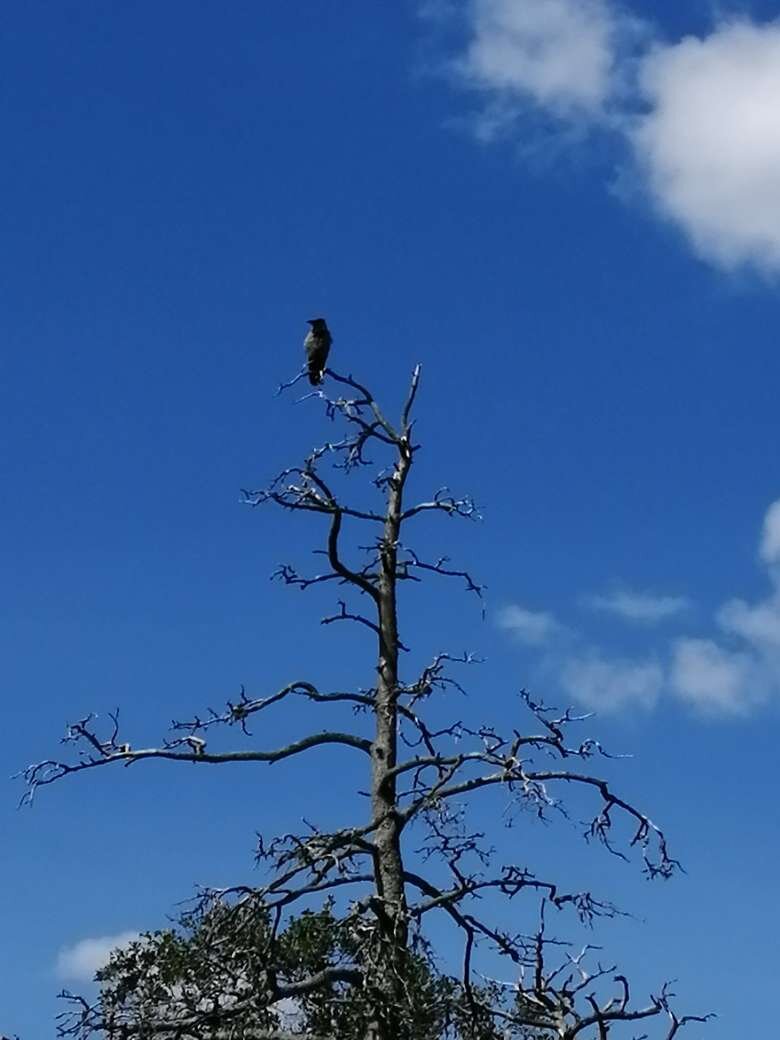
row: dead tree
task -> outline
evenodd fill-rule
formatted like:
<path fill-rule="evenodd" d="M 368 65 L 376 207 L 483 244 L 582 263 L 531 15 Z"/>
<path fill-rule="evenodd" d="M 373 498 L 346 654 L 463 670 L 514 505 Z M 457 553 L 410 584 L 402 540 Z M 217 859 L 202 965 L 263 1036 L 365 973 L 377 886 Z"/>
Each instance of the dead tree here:
<path fill-rule="evenodd" d="M 414 550 L 406 533 L 427 516 L 476 519 L 476 504 L 443 488 L 424 501 L 409 501 L 408 484 L 418 448 L 412 419 L 421 375 L 417 367 L 398 422 L 389 420 L 370 391 L 354 379 L 327 370 L 331 394 L 320 388 L 303 399 L 321 403 L 338 433 L 261 490 L 244 492 L 247 503 L 325 517 L 324 569 L 312 575 L 286 564 L 277 574 L 285 584 L 302 589 L 325 584 L 339 587 L 338 609 L 323 621 L 360 625 L 376 647 L 376 675 L 367 688 L 331 691 L 303 678 L 262 697 L 244 691 L 222 708 L 175 723 L 161 746 L 141 747 L 127 743 L 115 714 L 106 730 L 91 716 L 69 725 L 64 739 L 73 756 L 34 763 L 24 773 L 30 803 L 38 789 L 81 772 L 160 759 L 186 765 L 278 764 L 332 745 L 363 758 L 370 785 L 370 810 L 364 818 L 329 833 L 313 827 L 260 844 L 258 854 L 269 866 L 264 885 L 200 892 L 190 923 L 200 959 L 198 971 L 171 968 L 170 948 L 151 936 L 118 953 L 102 977 L 103 989 L 95 1003 L 69 993 L 59 1029 L 62 1036 L 289 1039 L 297 1035 L 319 1040 L 423 1038 L 602 1040 L 653 1019 L 658 1040 L 672 1040 L 684 1024 L 704 1017 L 678 1017 L 667 985 L 643 1004 L 634 1004 L 627 978 L 613 967 L 589 966 L 594 950 L 588 946 L 577 952 L 547 930 L 552 910 L 570 911 L 585 923 L 618 912 L 609 902 L 518 865 L 496 863 L 482 834 L 469 825 L 468 805 L 489 788 L 541 818 L 563 807 L 561 792 L 577 787 L 594 799 L 586 836 L 618 856 L 637 849 L 648 875 L 667 879 L 678 867 L 660 827 L 587 765 L 605 753 L 597 741 L 569 736 L 587 717 L 551 710 L 523 691 L 528 728 L 431 724 L 429 708 L 434 695 L 464 689 L 456 670 L 474 662 L 469 655 L 436 654 L 418 675 L 404 675 L 398 613 L 398 586 L 431 577 L 455 581 L 479 598 L 483 591 L 477 580 L 445 558 L 426 559 Z M 355 727 L 313 731 L 284 746 L 257 749 L 251 742 L 251 722 L 296 699 L 328 708 L 354 708 Z M 460 938 L 460 972 L 436 967 L 425 926 L 433 915 L 442 915 Z M 369 505 L 344 495 L 345 476 L 369 472 L 374 476 Z M 242 732 L 250 744 L 224 750 L 216 739 L 222 727 Z M 298 1022 L 283 1027 L 277 1009 L 291 1000 Z M 381 453 L 389 462 L 376 474 L 369 453 Z M 507 965 L 500 981 L 487 968 L 495 962 Z M 511 903 L 496 915 L 496 899 Z M 312 942 L 320 952 L 308 963 Z"/>

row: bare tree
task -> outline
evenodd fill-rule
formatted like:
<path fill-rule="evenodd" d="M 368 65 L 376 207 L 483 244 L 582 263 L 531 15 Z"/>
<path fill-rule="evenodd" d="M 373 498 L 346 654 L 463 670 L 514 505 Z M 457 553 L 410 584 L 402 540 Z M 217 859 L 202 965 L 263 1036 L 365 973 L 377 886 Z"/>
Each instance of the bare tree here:
<path fill-rule="evenodd" d="M 235 763 L 282 763 L 328 745 L 362 757 L 370 782 L 370 810 L 365 817 L 330 833 L 313 827 L 258 844 L 258 856 L 269 867 L 264 885 L 202 891 L 179 929 L 154 933 L 116 953 L 100 976 L 101 992 L 94 1002 L 67 992 L 59 1029 L 62 1036 L 197 1038 L 412 1040 L 606 1039 L 622 1027 L 653 1020 L 659 1040 L 672 1040 L 684 1024 L 706 1018 L 677 1016 L 668 985 L 637 1006 L 625 975 L 597 961 L 592 946 L 576 950 L 548 932 L 549 913 L 568 908 L 585 924 L 618 912 L 610 903 L 512 863 L 501 865 L 469 818 L 469 805 L 483 790 L 499 790 L 515 806 L 543 818 L 565 809 L 562 792 L 575 787 L 590 796 L 593 805 L 585 836 L 619 857 L 637 849 L 649 877 L 669 878 L 678 867 L 660 827 L 587 765 L 605 753 L 598 741 L 569 736 L 588 717 L 549 709 L 525 692 L 521 695 L 529 723 L 525 729 L 430 722 L 433 696 L 464 688 L 457 671 L 474 663 L 472 656 L 437 653 L 417 675 L 402 674 L 398 610 L 398 586 L 430 577 L 456 581 L 478 598 L 484 590 L 466 569 L 416 553 L 405 533 L 427 516 L 476 519 L 475 502 L 442 488 L 425 501 L 408 502 L 407 487 L 417 452 L 412 418 L 421 375 L 416 368 L 398 422 L 388 419 L 371 392 L 353 378 L 327 370 L 331 394 L 320 388 L 301 399 L 319 401 L 339 432 L 261 490 L 244 492 L 247 502 L 326 518 L 323 571 L 311 575 L 285 564 L 277 576 L 292 587 L 338 586 L 341 598 L 324 623 L 351 622 L 367 632 L 376 649 L 376 676 L 368 688 L 328 691 L 303 678 L 263 697 L 242 692 L 222 708 L 175 723 L 162 745 L 140 748 L 126 742 L 116 713 L 105 731 L 92 715 L 69 725 L 64 741 L 74 754 L 33 764 L 24 773 L 30 803 L 37 789 L 78 773 L 158 759 L 201 766 Z M 281 747 L 257 748 L 251 740 L 251 722 L 278 706 L 301 700 L 331 709 L 354 709 L 352 728 L 317 730 Z M 426 924 L 440 914 L 460 939 L 459 972 L 436 956 Z M 373 475 L 368 503 L 346 495 L 344 476 L 368 471 Z M 221 750 L 215 730 L 241 730 L 249 745 Z M 377 452 L 390 461 L 377 473 L 369 455 Z M 533 901 L 524 912 L 514 902 L 522 897 Z"/>

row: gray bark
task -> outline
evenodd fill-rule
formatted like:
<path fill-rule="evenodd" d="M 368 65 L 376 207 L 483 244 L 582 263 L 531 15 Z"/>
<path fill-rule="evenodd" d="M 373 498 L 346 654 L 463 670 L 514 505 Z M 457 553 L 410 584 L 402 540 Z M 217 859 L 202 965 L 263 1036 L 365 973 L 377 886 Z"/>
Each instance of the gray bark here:
<path fill-rule="evenodd" d="M 407 438 L 403 434 L 398 443 L 399 457 L 388 486 L 387 510 L 380 553 L 381 567 L 379 579 L 377 605 L 379 634 L 378 643 L 378 676 L 375 700 L 375 735 L 372 747 L 372 819 L 379 822 L 375 832 L 377 907 L 383 943 L 387 951 L 387 976 L 382 987 L 384 1012 L 369 1023 L 365 1040 L 392 1040 L 395 1029 L 393 1008 L 398 1006 L 398 982 L 407 945 L 407 914 L 400 835 L 402 826 L 397 807 L 397 780 L 396 776 L 398 729 L 399 643 L 397 613 L 397 556 L 403 506 L 403 493 L 412 458 Z"/>

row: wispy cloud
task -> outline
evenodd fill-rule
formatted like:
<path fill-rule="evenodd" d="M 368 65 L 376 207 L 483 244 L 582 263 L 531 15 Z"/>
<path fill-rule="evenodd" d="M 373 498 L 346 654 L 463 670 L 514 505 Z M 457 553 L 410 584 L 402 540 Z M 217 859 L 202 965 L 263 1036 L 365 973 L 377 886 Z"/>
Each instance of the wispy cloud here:
<path fill-rule="evenodd" d="M 586 597 L 585 603 L 595 609 L 606 611 L 631 622 L 654 624 L 676 616 L 685 611 L 691 606 L 690 599 L 681 596 L 657 595 L 647 592 L 635 591 L 628 589 L 615 589 L 606 594 Z"/>
<path fill-rule="evenodd" d="M 748 653 L 723 648 L 713 640 L 685 638 L 676 641 L 673 647 L 670 677 L 671 689 L 679 698 L 706 714 L 737 715 L 746 714 L 751 707 L 765 699 L 755 682 L 759 677 L 754 658 Z"/>
<path fill-rule="evenodd" d="M 770 566 L 780 564 L 780 499 L 768 509 L 764 520 L 760 548 L 760 556 L 764 563 Z"/>
<path fill-rule="evenodd" d="M 758 555 L 765 569 L 770 587 L 768 595 L 753 602 L 740 598 L 727 599 L 713 615 L 711 631 L 694 635 L 679 631 L 654 653 L 637 658 L 596 648 L 582 633 L 565 626 L 550 613 L 532 611 L 516 605 L 503 610 L 498 624 L 525 644 L 539 648 L 544 673 L 555 682 L 571 700 L 608 714 L 638 708 L 649 711 L 663 696 L 673 697 L 702 715 L 728 717 L 749 715 L 773 700 L 780 702 L 780 499 L 769 506 L 764 517 Z M 690 601 L 682 597 L 660 596 L 624 590 L 586 600 L 591 605 L 628 621 L 648 623 L 681 618 Z"/>
<path fill-rule="evenodd" d="M 726 631 L 739 637 L 755 651 L 765 656 L 780 655 L 780 593 L 776 590 L 771 596 L 762 601 L 752 604 L 740 599 L 733 599 L 724 604 L 718 612 L 718 620 L 721 627 Z"/>
<path fill-rule="evenodd" d="M 601 127 L 614 132 L 632 157 L 633 178 L 658 214 L 676 224 L 702 259 L 729 270 L 745 265 L 780 274 L 780 121 L 776 118 L 780 84 L 780 20 L 758 23 L 745 17 L 720 19 L 708 33 L 665 43 L 654 37 L 653 29 L 630 14 L 629 4 L 609 0 L 473 0 L 466 5 L 466 39 L 454 64 L 460 83 L 478 92 L 483 107 L 475 128 L 482 137 L 511 134 L 520 115 L 535 110 L 565 129 L 567 139 L 581 140 L 581 131 Z"/>
<path fill-rule="evenodd" d="M 745 714 L 773 698 L 780 698 L 780 572 L 776 565 L 780 557 L 780 499 L 770 506 L 764 518 L 759 554 L 766 567 L 771 588 L 768 596 L 752 603 L 740 598 L 733 598 L 725 602 L 716 613 L 716 622 L 723 636 L 709 639 L 681 639 L 674 645 L 671 683 L 677 695 L 703 710 L 728 714 Z"/>
<path fill-rule="evenodd" d="M 538 646 L 545 644 L 555 637 L 563 633 L 564 629 L 549 612 L 533 611 L 522 606 L 514 604 L 504 607 L 498 614 L 498 626 L 508 632 L 517 640 L 527 645 Z"/>
<path fill-rule="evenodd" d="M 139 933 L 132 931 L 126 931 L 110 936 L 95 937 L 83 939 L 73 945 L 60 950 L 57 956 L 55 970 L 58 977 L 63 980 L 86 982 L 93 981 L 96 972 L 107 964 L 112 951 L 139 938 Z"/>
<path fill-rule="evenodd" d="M 548 0 L 519 3 L 514 0 L 473 0 L 470 6 L 470 38 L 458 68 L 465 81 L 509 112 L 531 101 L 562 116 L 599 117 L 605 111 L 613 90 L 618 42 L 624 28 L 624 17 L 605 0 Z"/>
<path fill-rule="evenodd" d="M 597 651 L 593 650 L 581 657 L 573 657 L 563 662 L 560 672 L 560 679 L 563 690 L 570 698 L 590 708 L 606 713 L 613 713 L 629 708 L 652 709 L 656 704 L 664 685 L 664 669 L 657 660 L 635 660 L 627 658 L 611 658 L 603 656 Z"/>
<path fill-rule="evenodd" d="M 549 612 L 533 611 L 516 604 L 504 608 L 499 614 L 498 625 L 515 639 L 540 651 L 543 671 L 559 685 L 567 698 L 590 709 L 608 713 L 639 707 L 646 710 L 654 707 L 664 686 L 664 670 L 662 664 L 653 658 L 639 659 L 612 657 L 590 644 L 581 634 L 565 625 Z"/>

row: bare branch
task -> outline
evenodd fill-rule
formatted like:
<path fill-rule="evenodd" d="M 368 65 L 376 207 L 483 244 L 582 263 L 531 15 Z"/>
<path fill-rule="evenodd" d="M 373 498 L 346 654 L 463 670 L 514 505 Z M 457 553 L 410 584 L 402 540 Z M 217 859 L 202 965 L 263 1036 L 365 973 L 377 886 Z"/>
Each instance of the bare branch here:
<path fill-rule="evenodd" d="M 246 736 L 250 735 L 247 726 L 247 720 L 252 716 L 291 697 L 298 696 L 319 704 L 351 703 L 356 710 L 366 710 L 372 708 L 373 700 L 370 694 L 347 692 L 321 693 L 313 684 L 303 681 L 297 681 L 287 685 L 275 693 L 265 698 L 248 698 L 242 684 L 238 702 L 227 701 L 226 710 L 218 713 L 211 709 L 205 720 L 197 716 L 189 721 L 174 721 L 172 725 L 174 730 L 184 730 L 191 733 L 196 733 L 218 725 L 240 725 Z"/>
<path fill-rule="evenodd" d="M 402 413 L 402 436 L 408 436 L 410 428 L 410 416 L 419 387 L 421 371 L 421 365 L 418 363 L 414 368 L 407 398 Z"/>
<path fill-rule="evenodd" d="M 447 487 L 442 487 L 434 495 L 433 500 L 422 502 L 404 511 L 402 519 L 407 520 L 424 512 L 441 512 L 448 516 L 476 520 L 481 520 L 482 518 L 476 505 L 471 497 L 467 496 L 456 498 L 452 495 Z"/>
<path fill-rule="evenodd" d="M 349 612 L 344 601 L 338 600 L 339 613 L 334 615 L 326 616 L 321 620 L 321 624 L 326 626 L 338 621 L 353 621 L 367 627 L 377 635 L 380 635 L 380 630 L 378 625 L 361 615 Z"/>
<path fill-rule="evenodd" d="M 173 742 L 167 747 L 134 750 L 128 745 L 121 745 L 114 742 L 99 742 L 93 732 L 87 728 L 88 719 L 70 726 L 65 740 L 73 742 L 81 740 L 97 750 L 72 763 L 51 759 L 30 765 L 21 774 L 29 787 L 21 802 L 30 805 L 37 789 L 55 782 L 65 776 L 117 763 L 129 765 L 139 761 L 157 759 L 170 761 L 220 765 L 235 762 L 252 762 L 273 764 L 315 748 L 327 745 L 339 745 L 357 749 L 367 755 L 371 755 L 371 742 L 353 734 L 327 731 L 310 735 L 272 751 L 249 750 L 209 754 L 204 748 L 193 749 L 188 737 Z M 176 750 L 187 746 L 190 750 Z"/>
<path fill-rule="evenodd" d="M 547 918 L 556 913 L 585 925 L 621 913 L 613 904 L 515 863 L 500 865 L 481 819 L 475 828 L 469 814 L 472 793 L 493 788 L 506 793 L 510 824 L 519 812 L 569 819 L 562 791 L 577 786 L 596 802 L 584 834 L 618 857 L 637 845 L 649 876 L 669 877 L 680 865 L 670 854 L 663 830 L 583 762 L 608 754 L 597 740 L 571 736 L 589 716 L 550 708 L 520 692 L 532 719 L 530 726 L 500 728 L 429 713 L 433 693 L 466 694 L 449 665 L 476 663 L 475 655 L 438 653 L 417 675 L 403 675 L 398 604 L 399 582 L 419 582 L 429 575 L 452 577 L 481 599 L 486 588 L 444 556 L 427 560 L 403 542 L 403 524 L 426 513 L 480 520 L 474 500 L 441 487 L 428 499 L 406 506 L 406 486 L 419 446 L 412 439 L 421 369 L 414 369 L 398 422 L 390 422 L 370 390 L 352 377 L 326 369 L 328 389 L 317 387 L 299 399 L 319 401 L 338 431 L 260 490 L 243 492 L 245 502 L 327 517 L 317 573 L 307 574 L 286 563 L 273 576 L 295 589 L 329 586 L 344 596 L 321 623 L 354 622 L 372 631 L 377 649 L 371 689 L 323 692 L 310 682 L 296 680 L 261 698 L 241 693 L 221 707 L 172 724 L 173 735 L 159 747 L 135 749 L 121 738 L 118 712 L 110 714 L 105 736 L 91 715 L 69 726 L 64 742 L 74 746 L 73 761 L 47 759 L 24 770 L 28 803 L 39 786 L 103 765 L 155 759 L 191 763 L 278 762 L 327 744 L 356 749 L 370 762 L 366 815 L 357 823 L 326 832 L 305 819 L 299 831 L 257 840 L 256 859 L 264 874 L 260 884 L 201 890 L 180 935 L 158 932 L 164 972 L 144 946 L 119 951 L 100 979 L 104 990 L 96 1003 L 64 993 L 70 1009 L 61 1019 L 59 1035 L 88 1040 L 95 1034 L 167 1040 L 289 1040 L 337 1040 L 360 1029 L 362 1040 L 396 1040 L 416 1017 L 414 987 L 447 1011 L 430 1036 L 544 1036 L 546 1040 L 612 1040 L 619 1026 L 656 1019 L 672 1040 L 686 1024 L 711 1017 L 677 1016 L 668 985 L 645 1005 L 634 1005 L 628 979 L 597 959 L 597 946 L 573 944 L 547 932 Z M 372 739 L 330 728 L 274 749 L 214 751 L 213 729 L 237 725 L 248 738 L 252 718 L 293 698 L 324 706 L 346 705 L 373 724 Z M 436 965 L 427 936 L 431 918 L 440 917 L 462 943 L 462 977 L 450 978 Z M 379 467 L 368 504 L 341 492 L 348 478 L 375 464 Z M 274 1024 L 279 1000 L 295 1000 L 304 1020 L 298 1032 Z M 514 981 L 498 983 L 480 972 L 496 954 L 512 966 Z M 529 920 L 528 896 L 540 904 L 538 923 Z M 406 859 L 412 834 L 418 870 L 410 870 Z M 495 913 L 496 896 L 518 913 Z M 295 386 L 305 375 L 304 369 L 277 392 Z"/>
<path fill-rule="evenodd" d="M 398 561 L 399 572 L 398 577 L 402 579 L 413 577 L 410 572 L 414 570 L 420 570 L 445 576 L 460 578 L 465 582 L 467 591 L 473 592 L 481 599 L 487 586 L 476 583 L 467 571 L 448 568 L 446 564 L 450 562 L 448 557 L 443 556 L 433 563 L 429 563 L 420 559 L 414 551 L 406 546 L 398 546 L 407 554 L 406 558 Z"/>
<path fill-rule="evenodd" d="M 391 442 L 398 443 L 400 439 L 399 435 L 382 413 L 374 397 L 368 389 L 349 376 L 342 376 L 327 368 L 326 373 L 337 382 L 351 387 L 359 392 L 362 396 L 356 399 L 339 401 L 332 403 L 349 421 L 360 420 L 360 409 L 367 406 L 373 414 L 376 421 Z M 413 383 L 415 394 L 419 378 L 419 365 L 413 378 Z"/>

